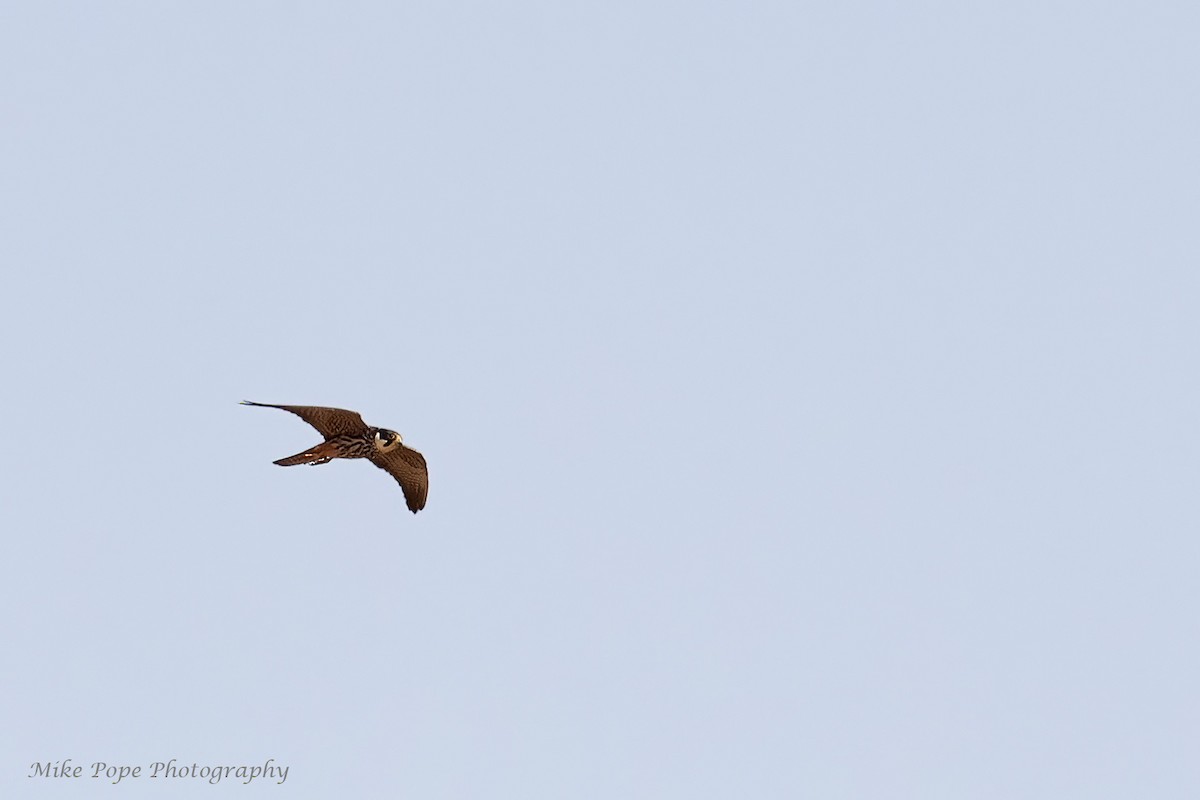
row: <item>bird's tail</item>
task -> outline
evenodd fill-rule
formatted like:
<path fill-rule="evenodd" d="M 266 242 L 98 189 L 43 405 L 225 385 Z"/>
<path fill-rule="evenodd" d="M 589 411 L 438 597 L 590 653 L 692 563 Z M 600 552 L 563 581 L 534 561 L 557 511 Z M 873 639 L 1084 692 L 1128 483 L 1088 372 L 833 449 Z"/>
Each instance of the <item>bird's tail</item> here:
<path fill-rule="evenodd" d="M 295 455 L 274 461 L 274 464 L 282 466 L 291 466 L 303 464 L 310 464 L 314 465 L 326 463 L 333 458 L 337 456 L 336 449 L 327 442 L 324 442 Z"/>

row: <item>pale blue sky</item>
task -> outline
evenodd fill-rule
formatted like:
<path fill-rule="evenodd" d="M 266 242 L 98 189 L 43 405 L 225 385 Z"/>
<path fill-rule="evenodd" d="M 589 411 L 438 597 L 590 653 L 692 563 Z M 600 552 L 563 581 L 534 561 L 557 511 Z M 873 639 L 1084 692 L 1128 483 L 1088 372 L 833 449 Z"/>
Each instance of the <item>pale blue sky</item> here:
<path fill-rule="evenodd" d="M 0 581 L 0 795 L 25 798 L 245 796 L 572 799 L 679 798 L 1191 798 L 1200 793 L 1198 417 L 1200 12 L 1193 3 L 643 3 L 6 3 L 0 11 L 0 325 L 7 452 L 1 466 L 5 536 Z M 363 462 L 284 471 L 270 463 L 317 441 L 312 430 L 285 413 L 237 406 L 242 400 L 351 407 L 426 453 L 432 475 L 428 509 L 413 517 L 391 479 Z M 285 785 L 27 780 L 31 761 L 289 764 Z"/>

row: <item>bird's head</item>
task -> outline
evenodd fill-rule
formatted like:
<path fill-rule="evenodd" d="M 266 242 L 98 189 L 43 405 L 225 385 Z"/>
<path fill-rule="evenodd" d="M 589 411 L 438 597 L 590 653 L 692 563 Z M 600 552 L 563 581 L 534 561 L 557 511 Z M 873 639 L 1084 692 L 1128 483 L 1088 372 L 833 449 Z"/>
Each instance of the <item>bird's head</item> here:
<path fill-rule="evenodd" d="M 402 438 L 400 434 L 394 431 L 386 429 L 374 429 L 374 443 L 376 450 L 382 453 L 387 453 L 397 448 L 402 445 Z"/>

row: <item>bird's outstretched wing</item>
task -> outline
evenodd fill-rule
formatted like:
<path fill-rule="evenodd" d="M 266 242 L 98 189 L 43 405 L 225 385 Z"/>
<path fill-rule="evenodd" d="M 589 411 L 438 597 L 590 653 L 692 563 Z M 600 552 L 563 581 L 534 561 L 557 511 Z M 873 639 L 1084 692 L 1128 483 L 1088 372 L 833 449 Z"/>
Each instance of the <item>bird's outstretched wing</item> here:
<path fill-rule="evenodd" d="M 414 514 L 425 507 L 428 491 L 428 472 L 424 457 L 417 451 L 402 445 L 387 453 L 378 453 L 368 457 L 374 464 L 389 473 L 400 484 L 406 499 L 407 506 Z"/>
<path fill-rule="evenodd" d="M 265 404 L 248 401 L 241 401 L 245 405 L 282 409 L 298 416 L 317 430 L 327 440 L 335 436 L 346 434 L 361 434 L 367 431 L 368 427 L 357 412 L 336 408 Z"/>

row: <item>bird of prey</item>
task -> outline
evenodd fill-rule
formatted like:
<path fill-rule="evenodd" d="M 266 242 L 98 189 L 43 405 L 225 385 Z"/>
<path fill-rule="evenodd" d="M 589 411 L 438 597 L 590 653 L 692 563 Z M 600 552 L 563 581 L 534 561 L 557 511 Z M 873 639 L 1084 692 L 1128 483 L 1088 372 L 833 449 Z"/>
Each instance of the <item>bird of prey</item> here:
<path fill-rule="evenodd" d="M 323 442 L 292 456 L 274 461 L 279 466 L 290 466 L 302 464 L 317 465 L 324 464 L 335 458 L 353 459 L 366 458 L 392 476 L 402 488 L 408 507 L 414 514 L 425 507 L 428 490 L 428 472 L 424 457 L 417 451 L 405 446 L 399 434 L 391 430 L 368 426 L 357 412 L 336 408 L 266 404 L 242 401 L 244 405 L 282 409 L 298 416 L 317 430 L 324 438 Z"/>

